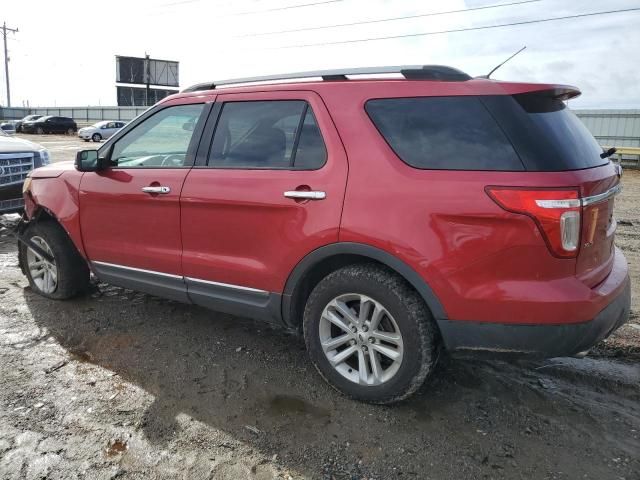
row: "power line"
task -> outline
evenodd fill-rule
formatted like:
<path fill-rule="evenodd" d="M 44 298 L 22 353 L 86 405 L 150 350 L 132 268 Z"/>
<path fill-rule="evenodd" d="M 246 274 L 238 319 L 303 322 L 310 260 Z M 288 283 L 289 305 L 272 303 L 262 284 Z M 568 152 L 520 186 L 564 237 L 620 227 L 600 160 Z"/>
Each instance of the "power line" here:
<path fill-rule="evenodd" d="M 411 15 L 355 22 L 321 26 L 286 30 L 275 31 L 241 35 L 236 38 L 261 36 L 308 31 L 320 30 L 325 29 L 360 25 L 371 24 L 395 21 L 443 15 L 457 13 L 497 8 L 538 2 L 543 0 L 524 0 L 515 2 L 487 5 L 479 7 L 438 12 Z"/>
<path fill-rule="evenodd" d="M 247 15 L 251 14 L 267 12 L 294 9 L 307 7 L 341 2 L 345 0 L 325 0 L 321 1 L 303 4 L 299 4 L 287 6 L 271 8 L 267 9 L 251 11 L 241 12 L 230 14 L 231 15 Z"/>
<path fill-rule="evenodd" d="M 375 37 L 359 39 L 313 43 L 307 44 L 287 45 L 272 47 L 270 49 L 284 49 L 335 45 L 340 44 L 359 43 L 371 41 L 376 41 L 405 38 L 453 33 L 482 30 L 540 23 L 580 18 L 619 13 L 640 11 L 640 8 L 623 9 L 597 12 L 556 17 L 499 24 L 474 27 L 470 27 L 446 30 L 397 35 L 381 37 Z"/>
<path fill-rule="evenodd" d="M 220 17 L 238 16 L 256 14 L 267 12 L 278 11 L 302 8 L 306 7 L 317 6 L 334 3 L 342 2 L 345 0 L 324 0 L 310 3 L 297 4 L 280 7 L 277 7 L 259 10 L 252 10 L 230 13 L 223 13 Z M 162 7 L 180 6 L 192 3 L 198 3 L 205 0 L 179 0 L 181 1 L 172 2 L 160 5 Z M 232 3 L 231 1 L 226 3 Z"/>

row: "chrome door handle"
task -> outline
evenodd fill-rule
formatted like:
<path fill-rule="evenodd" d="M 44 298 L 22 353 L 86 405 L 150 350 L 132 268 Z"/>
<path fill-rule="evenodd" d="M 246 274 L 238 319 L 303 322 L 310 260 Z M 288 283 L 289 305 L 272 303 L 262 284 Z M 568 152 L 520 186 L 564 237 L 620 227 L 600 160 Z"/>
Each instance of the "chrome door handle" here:
<path fill-rule="evenodd" d="M 164 186 L 147 186 L 140 189 L 145 193 L 166 194 L 170 193 L 171 190 L 170 187 Z"/>
<path fill-rule="evenodd" d="M 298 190 L 294 191 L 285 191 L 283 195 L 287 198 L 298 199 L 321 200 L 326 198 L 326 192 L 322 191 L 307 191 Z"/>

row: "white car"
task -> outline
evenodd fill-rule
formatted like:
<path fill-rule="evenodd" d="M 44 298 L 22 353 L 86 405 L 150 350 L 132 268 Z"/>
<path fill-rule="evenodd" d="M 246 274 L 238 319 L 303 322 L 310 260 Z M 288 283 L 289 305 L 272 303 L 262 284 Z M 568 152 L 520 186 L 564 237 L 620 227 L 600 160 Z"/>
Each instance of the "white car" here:
<path fill-rule="evenodd" d="M 78 136 L 85 141 L 93 140 L 91 141 L 98 142 L 108 138 L 114 134 L 120 129 L 126 125 L 126 122 L 118 121 L 100 121 L 91 126 L 82 128 L 78 130 Z"/>

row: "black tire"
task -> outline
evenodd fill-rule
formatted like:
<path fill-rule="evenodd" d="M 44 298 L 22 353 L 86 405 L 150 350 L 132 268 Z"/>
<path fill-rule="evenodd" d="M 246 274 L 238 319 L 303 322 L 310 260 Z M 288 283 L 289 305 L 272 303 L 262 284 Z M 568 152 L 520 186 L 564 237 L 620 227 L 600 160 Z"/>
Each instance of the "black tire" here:
<path fill-rule="evenodd" d="M 34 133 L 39 134 L 41 134 L 39 135 L 46 133 L 42 127 L 37 127 L 36 132 Z"/>
<path fill-rule="evenodd" d="M 438 358 L 439 344 L 439 336 L 432 315 L 421 297 L 404 279 L 391 270 L 376 264 L 357 264 L 334 271 L 318 283 L 307 300 L 303 321 L 304 337 L 310 357 L 316 368 L 326 381 L 337 390 L 354 399 L 377 404 L 391 404 L 405 399 L 418 390 L 432 371 Z M 361 385 L 348 379 L 337 371 L 330 363 L 321 346 L 320 333 L 320 319 L 326 305 L 335 298 L 348 293 L 365 295 L 381 303 L 394 318 L 402 337 L 404 354 L 398 370 L 392 377 L 382 384 L 374 386 Z"/>
<path fill-rule="evenodd" d="M 98 133 L 94 133 L 91 138 L 93 142 L 100 142 L 102 140 L 102 136 Z"/>
<path fill-rule="evenodd" d="M 26 229 L 23 235 L 28 239 L 37 236 L 45 240 L 53 254 L 57 269 L 57 285 L 55 290 L 50 293 L 43 292 L 34 281 L 29 270 L 27 259 L 27 248 L 21 241 L 19 247 L 20 265 L 22 265 L 26 276 L 33 291 L 43 296 L 54 299 L 62 300 L 71 298 L 87 291 L 89 287 L 90 273 L 87 265 L 64 230 L 56 222 L 48 220 L 30 224 Z"/>

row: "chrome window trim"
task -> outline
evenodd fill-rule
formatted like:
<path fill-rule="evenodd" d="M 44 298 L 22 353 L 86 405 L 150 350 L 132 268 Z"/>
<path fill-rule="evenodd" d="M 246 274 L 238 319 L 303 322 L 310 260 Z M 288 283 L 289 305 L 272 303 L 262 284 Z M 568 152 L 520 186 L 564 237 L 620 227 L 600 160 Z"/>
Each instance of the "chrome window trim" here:
<path fill-rule="evenodd" d="M 268 294 L 269 292 L 264 290 L 243 286 L 195 278 L 191 277 L 187 277 L 155 271 L 115 264 L 99 261 L 92 261 L 93 264 L 109 267 L 132 271 L 182 280 L 186 280 L 194 282 L 238 290 L 262 294 Z"/>

